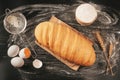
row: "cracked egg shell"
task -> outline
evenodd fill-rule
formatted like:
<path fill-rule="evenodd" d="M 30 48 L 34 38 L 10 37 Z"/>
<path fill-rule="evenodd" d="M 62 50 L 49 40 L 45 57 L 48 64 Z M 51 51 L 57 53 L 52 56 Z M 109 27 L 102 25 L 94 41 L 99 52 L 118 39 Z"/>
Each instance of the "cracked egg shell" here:
<path fill-rule="evenodd" d="M 37 59 L 35 59 L 32 64 L 33 64 L 33 67 L 37 69 L 41 68 L 43 65 L 42 61 Z"/>
<path fill-rule="evenodd" d="M 29 48 L 25 48 L 21 49 L 19 53 L 19 57 L 23 58 L 27 58 L 25 59 L 30 58 L 31 54 L 31 52 Z"/>

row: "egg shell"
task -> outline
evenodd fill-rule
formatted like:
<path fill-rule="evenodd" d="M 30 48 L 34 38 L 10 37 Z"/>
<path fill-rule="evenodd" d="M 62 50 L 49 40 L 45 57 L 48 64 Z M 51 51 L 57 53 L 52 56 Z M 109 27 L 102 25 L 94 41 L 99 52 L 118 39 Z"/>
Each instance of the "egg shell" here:
<path fill-rule="evenodd" d="M 22 58 L 18 57 L 15 57 L 11 59 L 11 65 L 15 67 L 22 67 L 24 64 L 24 60 Z"/>
<path fill-rule="evenodd" d="M 42 67 L 43 65 L 42 61 L 37 59 L 36 58 L 33 62 L 33 67 L 38 69 Z"/>
<path fill-rule="evenodd" d="M 31 52 L 29 48 L 24 48 L 22 49 L 21 49 L 19 53 L 19 57 L 24 58 L 30 58 L 31 54 Z"/>
<path fill-rule="evenodd" d="M 7 53 L 9 57 L 15 57 L 19 52 L 19 46 L 17 45 L 13 45 L 9 47 Z"/>

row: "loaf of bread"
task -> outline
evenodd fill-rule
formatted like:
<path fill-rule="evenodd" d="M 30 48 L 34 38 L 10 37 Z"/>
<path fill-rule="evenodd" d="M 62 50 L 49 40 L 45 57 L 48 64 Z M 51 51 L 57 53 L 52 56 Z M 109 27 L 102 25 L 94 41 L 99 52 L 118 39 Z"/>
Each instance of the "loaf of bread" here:
<path fill-rule="evenodd" d="M 79 32 L 63 22 L 55 17 L 53 17 L 53 19 L 49 21 L 41 22 L 40 25 L 39 23 L 35 29 L 35 37 L 38 43 L 43 46 L 47 48 L 55 54 L 68 61 L 72 63 L 74 63 L 78 65 L 86 66 L 90 66 L 90 65 L 94 64 L 94 63 L 96 59 L 95 50 L 94 52 L 93 44 L 89 39 Z"/>

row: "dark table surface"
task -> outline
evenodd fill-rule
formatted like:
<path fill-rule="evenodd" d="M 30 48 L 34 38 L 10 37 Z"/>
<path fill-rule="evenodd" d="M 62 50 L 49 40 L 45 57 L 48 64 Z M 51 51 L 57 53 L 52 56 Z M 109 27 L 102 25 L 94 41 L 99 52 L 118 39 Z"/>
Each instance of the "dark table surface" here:
<path fill-rule="evenodd" d="M 17 69 L 13 68 L 10 63 L 9 60 L 10 62 L 10 58 L 6 57 L 7 49 L 7 41 L 9 37 L 9 34 L 3 29 L 5 28 L 0 27 L 0 80 L 21 80 L 21 77 L 20 73 L 18 73 Z M 8 8 L 12 10 L 13 9 L 20 6 L 30 4 L 45 4 L 43 3 L 47 4 L 45 3 L 50 4 L 66 4 L 70 5 L 75 3 L 78 0 L 0 0 L 0 15 L 4 14 L 5 9 Z M 120 1 L 110 0 L 91 0 L 96 3 L 105 5 L 110 6 L 116 9 L 120 10 Z M 47 75 L 42 75 L 41 79 L 42 78 L 48 80 L 53 80 L 53 79 L 57 80 L 55 79 L 60 80 L 65 80 L 65 79 L 69 80 L 69 78 L 61 77 L 56 75 L 52 75 L 51 74 L 52 78 L 51 77 L 45 78 L 43 77 L 46 77 L 50 74 L 45 74 Z M 118 80 L 120 79 L 119 75 L 115 75 L 117 76 L 112 80 Z M 85 1 L 90 1 L 88 0 L 87 0 Z M 111 80 L 113 78 L 109 79 Z M 75 80 L 73 79 L 72 79 L 70 80 Z M 4 39 L 3 37 L 4 35 Z M 107 77 L 103 77 L 105 78 Z M 77 78 L 76 80 L 78 80 Z M 106 80 L 108 79 L 104 79 Z M 54 76 L 56 77 L 53 77 Z"/>
<path fill-rule="evenodd" d="M 37 4 L 35 3 L 39 4 L 38 3 L 42 4 L 46 3 L 51 4 L 73 4 L 77 1 L 81 1 L 79 0 L 0 0 L 0 14 L 3 14 L 5 9 L 7 8 L 12 9 L 22 5 L 31 4 Z M 120 1 L 110 0 L 98 0 L 100 1 L 96 0 L 83 0 L 86 1 L 91 1 L 96 3 L 105 5 L 110 6 L 116 9 L 119 9 L 120 11 Z"/>

